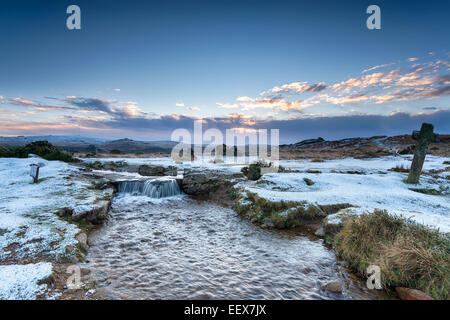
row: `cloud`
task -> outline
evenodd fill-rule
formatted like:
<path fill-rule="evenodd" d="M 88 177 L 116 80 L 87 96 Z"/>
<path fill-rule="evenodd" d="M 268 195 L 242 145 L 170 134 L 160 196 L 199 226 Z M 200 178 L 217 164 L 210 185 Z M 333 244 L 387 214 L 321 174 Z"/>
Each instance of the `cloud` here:
<path fill-rule="evenodd" d="M 6 99 L 5 103 L 12 105 L 25 106 L 30 106 L 35 104 L 35 102 L 31 100 L 23 98 L 6 98 L 5 101 Z"/>
<path fill-rule="evenodd" d="M 239 109 L 245 111 L 260 109 L 266 109 L 265 117 L 270 113 L 276 116 L 289 117 L 289 113 L 303 112 L 307 108 L 317 108 L 321 112 L 308 112 L 313 115 L 322 112 L 337 111 L 333 106 L 342 106 L 349 105 L 352 110 L 358 110 L 363 113 L 369 104 L 375 106 L 392 103 L 431 99 L 449 95 L 450 74 L 448 74 L 450 62 L 433 57 L 417 63 L 418 58 L 411 58 L 399 63 L 391 63 L 379 65 L 363 70 L 361 75 L 326 85 L 323 81 L 312 85 L 305 82 L 293 82 L 273 87 L 260 93 L 258 97 L 254 98 L 250 96 L 238 96 L 234 102 L 216 102 L 220 108 L 231 109 Z M 347 114 L 350 110 L 340 109 L 340 114 Z M 408 106 L 402 105 L 399 110 L 408 110 Z M 382 111 L 378 108 L 378 112 Z"/>
<path fill-rule="evenodd" d="M 307 99 L 305 100 L 296 100 L 290 101 L 284 98 L 277 96 L 278 97 L 258 98 L 240 97 L 240 99 L 235 103 L 228 104 L 216 103 L 220 108 L 229 109 L 239 109 L 245 111 L 257 109 L 277 109 L 285 111 L 292 110 L 301 110 L 312 105 L 314 102 Z"/>
<path fill-rule="evenodd" d="M 450 133 L 450 110 L 439 110 L 428 114 L 423 113 L 415 114 L 398 112 L 393 114 L 384 116 L 376 115 L 360 115 L 333 117 L 318 116 L 320 117 L 279 120 L 252 120 L 241 114 L 234 114 L 224 117 L 207 118 L 203 119 L 203 129 L 216 128 L 222 131 L 234 128 L 241 132 L 255 132 L 262 129 L 280 129 L 280 143 L 290 143 L 310 138 L 321 136 L 327 139 L 336 139 L 352 137 L 362 137 L 378 135 L 392 135 L 409 133 L 414 129 L 419 129 L 423 122 L 433 123 L 437 133 Z M 51 132 L 55 134 L 68 134 L 77 132 L 79 125 L 85 134 L 95 134 L 105 136 L 111 134 L 143 138 L 150 140 L 156 137 L 163 139 L 169 139 L 174 129 L 185 128 L 192 131 L 195 118 L 181 115 L 168 115 L 155 118 L 141 117 L 108 119 L 89 117 L 63 116 L 58 122 L 18 121 L 0 121 L 0 134 L 47 134 Z"/>
<path fill-rule="evenodd" d="M 278 126 L 286 129 L 302 131 L 304 128 L 291 128 L 291 124 L 308 126 L 310 123 L 331 123 L 332 119 L 342 123 L 350 123 L 348 119 L 369 119 L 393 119 L 390 113 L 394 111 L 398 114 L 408 115 L 405 119 L 417 119 L 413 112 L 435 111 L 434 114 L 449 115 L 436 107 L 429 107 L 429 100 L 450 95 L 450 77 L 449 73 L 450 63 L 433 55 L 430 60 L 410 61 L 403 60 L 401 63 L 380 65 L 364 70 L 361 74 L 326 84 L 324 80 L 310 84 L 306 82 L 292 82 L 279 85 L 262 92 L 255 97 L 242 95 L 230 102 L 217 102 L 218 109 L 232 111 L 229 115 L 205 119 L 208 127 L 258 129 L 265 125 Z M 101 132 L 136 132 L 140 131 L 166 133 L 174 128 L 190 127 L 197 114 L 186 114 L 158 115 L 144 111 L 135 101 L 124 102 L 94 97 L 71 96 L 61 98 L 43 97 L 52 100 L 50 104 L 40 102 L 33 99 L 0 97 L 0 103 L 24 107 L 32 112 L 61 111 L 65 115 L 55 121 L 71 124 L 76 123 L 89 130 Z M 191 111 L 201 111 L 198 107 L 186 105 L 181 101 L 175 105 Z M 426 107 L 415 104 L 398 104 L 400 102 L 426 100 Z M 369 118 L 373 115 L 379 117 L 389 116 L 389 118 Z M 352 136 L 349 130 L 345 131 L 347 136 Z M 330 124 L 330 131 L 335 128 Z"/>
<path fill-rule="evenodd" d="M 390 64 L 385 64 L 376 66 L 363 70 L 362 73 L 366 73 L 377 69 L 384 68 L 385 68 L 394 64 L 395 63 L 388 63 Z"/>
<path fill-rule="evenodd" d="M 138 116 L 143 114 L 143 112 L 137 105 L 133 104 L 127 104 L 129 105 L 124 105 L 113 107 L 115 108 L 111 110 L 113 114 L 122 117 L 133 117 Z"/>
<path fill-rule="evenodd" d="M 81 98 L 73 97 L 68 97 L 63 101 L 71 106 L 75 106 L 82 110 L 93 111 L 97 111 L 106 113 L 110 113 L 112 112 L 109 106 L 110 102 L 106 100 L 102 99 L 94 98 L 87 98 L 79 97 Z"/>
<path fill-rule="evenodd" d="M 41 105 L 33 105 L 35 106 L 31 107 L 32 109 L 40 111 L 63 111 L 76 110 L 76 108 L 67 107 L 59 106 Z"/>
<path fill-rule="evenodd" d="M 113 89 L 113 91 L 118 92 L 122 91 L 121 90 L 120 88 L 115 88 L 117 89 Z"/>
<path fill-rule="evenodd" d="M 325 90 L 327 87 L 325 83 L 323 82 L 318 83 L 311 85 L 309 85 L 305 82 L 292 82 L 294 83 L 285 84 L 280 86 L 276 86 L 261 94 L 272 93 L 291 92 L 299 94 L 299 93 L 310 92 L 319 92 Z"/>

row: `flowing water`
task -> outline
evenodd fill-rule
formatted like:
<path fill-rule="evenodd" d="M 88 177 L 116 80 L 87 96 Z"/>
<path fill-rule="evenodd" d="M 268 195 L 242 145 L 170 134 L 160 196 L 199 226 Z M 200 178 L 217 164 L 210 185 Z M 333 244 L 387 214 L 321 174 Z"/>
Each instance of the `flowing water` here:
<path fill-rule="evenodd" d="M 114 198 L 108 220 L 103 227 L 90 236 L 91 245 L 85 266 L 91 269 L 92 275 L 97 281 L 97 287 L 104 289 L 106 299 L 318 299 L 384 298 L 366 291 L 359 282 L 351 280 L 348 273 L 337 265 L 334 253 L 324 246 L 321 240 L 308 239 L 297 232 L 278 232 L 263 229 L 242 218 L 230 208 L 225 208 L 215 203 L 194 200 L 182 195 L 170 198 L 157 200 L 144 196 L 133 196 L 124 192 Z M 321 289 L 321 284 L 333 280 L 341 280 L 345 285 L 343 294 L 333 294 Z M 123 191 L 129 191 L 137 186 L 128 185 Z"/>
<path fill-rule="evenodd" d="M 135 195 L 142 195 L 147 196 L 151 198 L 157 198 L 169 197 L 177 195 L 181 193 L 179 186 L 175 178 L 163 177 L 165 178 L 161 178 L 149 179 L 141 181 L 125 181 L 119 184 L 118 191 L 120 193 Z"/>

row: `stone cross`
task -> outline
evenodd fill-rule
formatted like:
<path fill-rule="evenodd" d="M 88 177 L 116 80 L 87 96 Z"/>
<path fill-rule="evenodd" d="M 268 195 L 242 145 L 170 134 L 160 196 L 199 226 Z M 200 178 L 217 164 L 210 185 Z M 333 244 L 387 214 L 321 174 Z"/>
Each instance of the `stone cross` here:
<path fill-rule="evenodd" d="M 433 124 L 423 123 L 420 132 L 414 130 L 412 135 L 413 139 L 417 141 L 415 149 L 414 156 L 411 166 L 409 174 L 407 179 L 407 183 L 415 184 L 419 183 L 419 180 L 429 143 L 437 141 L 437 135 L 433 133 Z"/>

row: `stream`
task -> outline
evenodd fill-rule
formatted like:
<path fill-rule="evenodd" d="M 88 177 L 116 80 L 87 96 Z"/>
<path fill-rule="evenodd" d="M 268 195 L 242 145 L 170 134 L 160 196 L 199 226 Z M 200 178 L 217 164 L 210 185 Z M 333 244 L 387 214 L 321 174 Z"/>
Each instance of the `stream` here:
<path fill-rule="evenodd" d="M 321 239 L 311 239 L 295 231 L 276 231 L 263 229 L 242 218 L 232 208 L 225 208 L 211 201 L 198 201 L 182 195 L 159 199 L 119 192 L 114 198 L 109 215 L 103 226 L 90 235 L 90 248 L 83 266 L 91 269 L 91 276 L 97 280 L 97 289 L 103 289 L 105 299 L 381 299 L 386 298 L 384 293 L 366 290 L 364 282 L 351 275 L 337 263 L 333 251 L 326 247 Z M 320 284 L 340 280 L 344 285 L 343 294 L 336 294 L 323 290 Z"/>

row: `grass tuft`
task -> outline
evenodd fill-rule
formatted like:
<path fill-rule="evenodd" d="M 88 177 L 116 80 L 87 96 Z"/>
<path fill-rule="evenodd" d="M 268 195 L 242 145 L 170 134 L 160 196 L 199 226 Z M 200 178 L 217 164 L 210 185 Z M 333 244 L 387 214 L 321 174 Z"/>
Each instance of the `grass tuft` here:
<path fill-rule="evenodd" d="M 261 197 L 254 193 L 247 191 L 246 195 L 241 194 L 236 204 L 236 209 L 239 214 L 247 217 L 252 220 L 261 224 L 270 219 L 278 229 L 289 228 L 303 225 L 306 223 L 320 221 L 329 214 L 335 213 L 341 209 L 350 207 L 350 204 L 321 205 L 307 204 L 306 202 L 286 201 L 270 201 Z"/>
<path fill-rule="evenodd" d="M 450 234 L 445 234 L 401 217 L 390 216 L 386 211 L 375 210 L 373 213 L 350 217 L 345 223 L 342 229 L 334 238 L 334 245 L 337 254 L 348 262 L 356 271 L 365 276 L 368 265 L 378 265 L 382 273 L 382 282 L 384 286 L 398 286 L 419 289 L 437 299 L 450 299 Z"/>
<path fill-rule="evenodd" d="M 405 167 L 402 163 L 402 165 L 398 165 L 395 167 L 388 170 L 389 171 L 399 172 L 404 173 L 409 173 L 410 169 L 410 168 Z"/>

